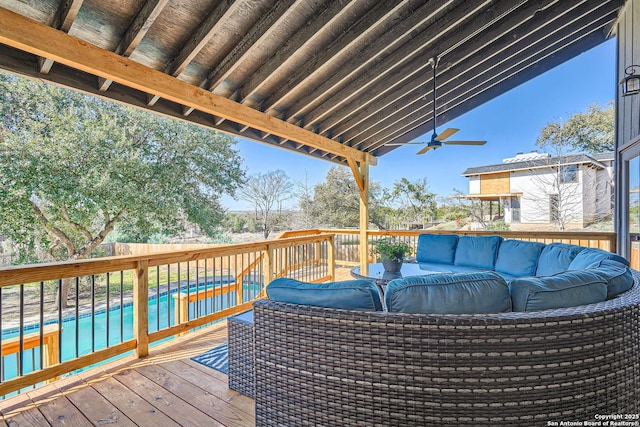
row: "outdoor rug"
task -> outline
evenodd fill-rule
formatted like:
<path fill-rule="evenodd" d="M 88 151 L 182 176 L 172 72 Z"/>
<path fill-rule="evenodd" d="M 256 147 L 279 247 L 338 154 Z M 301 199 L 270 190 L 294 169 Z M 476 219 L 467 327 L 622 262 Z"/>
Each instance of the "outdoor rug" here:
<path fill-rule="evenodd" d="M 201 354 L 193 357 L 191 359 L 197 362 L 209 367 L 217 370 L 224 373 L 224 374 L 228 374 L 228 354 L 227 343 L 224 343 Z"/>

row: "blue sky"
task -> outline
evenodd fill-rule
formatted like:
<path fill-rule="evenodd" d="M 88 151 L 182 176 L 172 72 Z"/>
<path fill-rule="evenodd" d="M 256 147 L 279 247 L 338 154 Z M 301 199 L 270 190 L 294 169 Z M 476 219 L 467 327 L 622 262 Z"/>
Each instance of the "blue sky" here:
<path fill-rule="evenodd" d="M 586 110 L 588 104 L 597 103 L 604 105 L 613 99 L 618 86 L 615 77 L 615 64 L 616 42 L 612 39 L 581 55 L 445 124 L 439 124 L 438 133 L 449 126 L 462 129 L 451 139 L 480 139 L 489 141 L 485 146 L 447 146 L 420 156 L 414 154 L 422 147 L 415 145 L 400 147 L 378 159 L 378 165 L 370 168 L 370 178 L 388 188 L 403 177 L 413 180 L 426 177 L 430 185 L 430 190 L 442 196 L 452 195 L 455 188 L 468 193 L 468 180 L 460 175 L 467 167 L 499 163 L 506 157 L 511 157 L 518 152 L 526 152 L 536 149 L 535 142 L 540 130 L 547 122 L 565 119 L 578 112 Z M 248 174 L 263 173 L 279 169 L 284 170 L 293 181 L 300 182 L 306 179 L 311 186 L 324 181 L 328 170 L 336 164 L 251 141 L 240 139 L 238 147 Z M 253 209 L 249 203 L 225 197 L 222 203 L 230 210 Z M 430 132 L 419 139 L 430 138 Z"/>

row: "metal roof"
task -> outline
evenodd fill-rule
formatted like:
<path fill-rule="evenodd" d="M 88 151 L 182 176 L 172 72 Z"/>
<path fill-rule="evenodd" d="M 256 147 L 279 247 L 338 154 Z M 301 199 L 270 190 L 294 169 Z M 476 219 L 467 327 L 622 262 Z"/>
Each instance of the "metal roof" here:
<path fill-rule="evenodd" d="M 613 161 L 614 157 L 614 152 L 608 152 L 604 153 L 584 154 L 571 154 L 563 156 L 540 158 L 518 162 L 509 162 L 497 164 L 467 168 L 461 175 L 466 176 L 478 175 L 502 172 L 535 169 L 556 166 L 561 166 L 575 164 L 587 164 L 600 169 L 606 168 L 606 165 L 601 162 L 606 161 Z"/>
<path fill-rule="evenodd" d="M 258 141 L 340 163 L 371 160 L 396 148 L 387 144 L 410 141 L 432 130 L 432 57 L 440 57 L 437 78 L 437 113 L 439 126 L 607 40 L 624 0 L 437 0 L 261 0 L 139 0 L 117 1 L 91 0 L 0 0 L 0 69 L 70 87 Z"/>

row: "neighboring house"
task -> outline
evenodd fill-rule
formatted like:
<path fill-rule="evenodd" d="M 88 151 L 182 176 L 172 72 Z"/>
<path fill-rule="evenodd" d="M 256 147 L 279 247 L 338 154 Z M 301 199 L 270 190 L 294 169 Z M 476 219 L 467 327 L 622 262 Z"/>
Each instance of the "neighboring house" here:
<path fill-rule="evenodd" d="M 505 159 L 499 164 L 469 168 L 461 174 L 469 178 L 469 194 L 461 197 L 477 201 L 481 207 L 483 220 L 493 220 L 501 218 L 507 223 L 555 223 L 560 230 L 570 226 L 583 227 L 591 223 L 611 216 L 613 212 L 613 152 L 590 154 L 573 154 L 553 157 L 549 154 L 534 152 L 525 154 L 519 153 L 514 157 Z"/>

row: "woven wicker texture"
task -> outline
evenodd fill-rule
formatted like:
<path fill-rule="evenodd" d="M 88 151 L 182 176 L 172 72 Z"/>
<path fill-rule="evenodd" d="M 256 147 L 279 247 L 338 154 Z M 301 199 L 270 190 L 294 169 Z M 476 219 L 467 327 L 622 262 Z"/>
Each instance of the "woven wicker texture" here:
<path fill-rule="evenodd" d="M 228 355 L 229 363 L 228 384 L 229 388 L 237 391 L 250 397 L 254 397 L 255 388 L 254 383 L 254 329 L 253 324 L 233 317 L 228 318 Z"/>
<path fill-rule="evenodd" d="M 546 421 L 594 421 L 595 414 L 640 413 L 640 276 L 634 271 L 635 286 L 614 300 L 578 307 L 535 312 L 474 315 L 424 315 L 351 311 L 294 305 L 263 300 L 255 303 L 256 421 L 258 426 L 341 426 L 348 425 L 393 426 L 466 425 L 474 426 L 521 425 L 546 425 Z"/>

